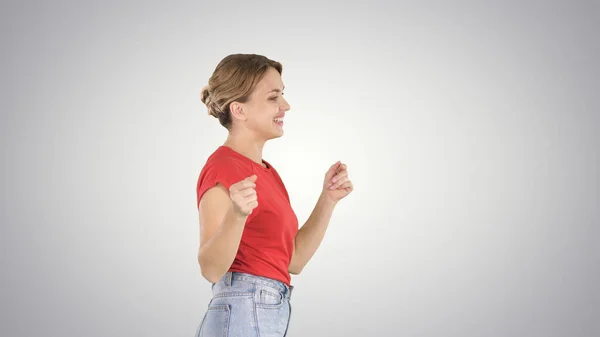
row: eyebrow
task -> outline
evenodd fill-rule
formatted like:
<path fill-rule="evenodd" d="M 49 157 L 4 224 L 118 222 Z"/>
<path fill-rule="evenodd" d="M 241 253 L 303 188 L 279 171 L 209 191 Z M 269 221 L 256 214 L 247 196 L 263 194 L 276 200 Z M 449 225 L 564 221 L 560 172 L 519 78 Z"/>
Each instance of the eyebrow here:
<path fill-rule="evenodd" d="M 273 92 L 282 92 L 282 90 L 278 89 L 274 89 L 270 91 L 269 90 L 269 94 Z M 283 86 L 283 89 L 285 89 L 285 86 Z"/>

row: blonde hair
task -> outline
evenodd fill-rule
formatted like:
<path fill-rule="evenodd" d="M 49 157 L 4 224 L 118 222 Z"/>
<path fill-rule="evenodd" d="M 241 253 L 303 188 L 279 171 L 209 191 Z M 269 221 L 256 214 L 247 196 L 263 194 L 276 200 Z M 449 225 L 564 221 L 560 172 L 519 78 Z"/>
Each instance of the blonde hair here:
<path fill-rule="evenodd" d="M 208 110 L 208 114 L 219 119 L 220 124 L 226 128 L 230 129 L 232 121 L 230 109 L 230 104 L 233 102 L 245 103 L 256 86 L 256 85 L 262 78 L 269 67 L 274 67 L 281 75 L 282 71 L 282 67 L 281 63 L 271 60 L 264 56 L 255 54 L 230 54 L 220 61 L 209 80 L 207 85 L 201 89 L 201 100 L 206 106 Z"/>

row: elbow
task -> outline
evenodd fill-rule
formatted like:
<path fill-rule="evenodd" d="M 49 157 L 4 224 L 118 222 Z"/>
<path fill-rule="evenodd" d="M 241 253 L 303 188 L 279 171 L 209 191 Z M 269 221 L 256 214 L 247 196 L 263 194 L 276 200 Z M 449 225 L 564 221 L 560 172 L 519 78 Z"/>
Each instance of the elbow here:
<path fill-rule="evenodd" d="M 212 283 L 216 283 L 220 280 L 222 276 L 219 276 L 217 273 L 213 272 L 201 267 L 201 273 L 204 278 L 209 282 Z"/>
<path fill-rule="evenodd" d="M 288 267 L 288 272 L 293 275 L 298 275 L 302 272 L 303 268 L 303 266 L 298 266 L 290 265 L 289 269 Z"/>
<path fill-rule="evenodd" d="M 200 268 L 201 274 L 208 282 L 212 283 L 216 283 L 222 278 L 225 273 L 220 271 L 220 270 L 208 262 L 200 256 L 198 257 L 198 261 Z"/>
<path fill-rule="evenodd" d="M 303 263 L 297 254 L 294 252 L 288 266 L 288 272 L 293 275 L 299 275 L 302 271 L 306 263 Z"/>

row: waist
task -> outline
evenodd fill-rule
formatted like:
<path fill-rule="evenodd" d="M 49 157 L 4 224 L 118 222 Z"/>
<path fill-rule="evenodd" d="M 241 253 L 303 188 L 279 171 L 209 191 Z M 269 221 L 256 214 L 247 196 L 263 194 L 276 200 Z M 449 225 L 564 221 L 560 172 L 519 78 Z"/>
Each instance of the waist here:
<path fill-rule="evenodd" d="M 290 298 L 294 287 L 278 280 L 246 273 L 238 272 L 233 272 L 229 271 L 218 282 L 213 284 L 212 287 L 213 295 L 236 292 L 241 293 L 246 293 L 255 291 L 257 288 L 269 290 L 280 294 L 282 298 Z"/>
<path fill-rule="evenodd" d="M 241 274 L 259 275 L 265 278 L 283 282 L 289 286 L 291 282 L 291 276 L 288 271 L 292 253 L 282 254 L 271 249 L 263 249 L 261 251 L 254 247 L 249 246 L 241 241 L 238 252 L 228 271 L 233 272 L 237 272 Z"/>

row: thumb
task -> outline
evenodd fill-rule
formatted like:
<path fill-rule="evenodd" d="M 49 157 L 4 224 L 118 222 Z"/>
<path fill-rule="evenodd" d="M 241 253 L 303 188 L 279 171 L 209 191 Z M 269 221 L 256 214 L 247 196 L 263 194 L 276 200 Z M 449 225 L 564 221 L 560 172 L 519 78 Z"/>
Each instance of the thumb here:
<path fill-rule="evenodd" d="M 257 180 L 257 175 L 253 175 L 247 178 L 246 179 L 251 181 L 254 182 Z"/>
<path fill-rule="evenodd" d="M 333 175 L 339 167 L 341 165 L 341 161 L 338 161 L 332 165 L 329 169 L 327 173 L 331 175 Z"/>

